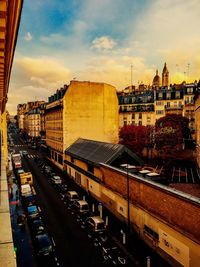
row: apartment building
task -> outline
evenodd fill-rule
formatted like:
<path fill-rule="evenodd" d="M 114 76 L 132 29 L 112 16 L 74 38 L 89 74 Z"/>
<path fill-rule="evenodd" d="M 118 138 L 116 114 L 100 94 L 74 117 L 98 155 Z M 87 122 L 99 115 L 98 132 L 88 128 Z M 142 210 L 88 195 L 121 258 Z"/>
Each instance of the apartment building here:
<path fill-rule="evenodd" d="M 195 82 L 196 83 L 175 85 L 168 87 L 162 87 L 158 88 L 154 85 L 148 90 L 135 90 L 131 92 L 122 92 L 118 93 L 119 109 L 119 127 L 132 124 L 135 125 L 155 125 L 156 120 L 169 114 L 176 114 L 184 116 L 189 119 L 189 126 L 192 133 L 194 133 L 195 127 L 195 119 L 194 112 L 195 108 L 194 103 L 194 96 L 196 91 L 199 85 Z"/>
<path fill-rule="evenodd" d="M 1 118 L 0 123 L 0 131 L 1 135 L 0 142 L 0 172 L 0 220 L 0 265 L 5 266 L 16 267 L 16 257 L 14 253 L 14 248 L 10 218 L 10 211 L 9 206 L 7 177 L 8 157 L 8 152 L 6 112 L 7 93 L 8 93 L 11 70 L 13 61 L 19 26 L 22 8 L 22 2 L 24 1 L 18 0 L 12 1 L 0 0 L 0 16 L 1 14 L 0 23 L 0 114 Z"/>
<path fill-rule="evenodd" d="M 119 126 L 120 128 L 124 126 L 125 125 L 142 125 L 146 126 L 149 125 L 154 125 L 155 123 L 154 106 L 154 92 L 152 91 L 146 91 L 142 92 L 138 90 L 139 91 L 134 91 L 131 93 L 118 93 L 119 109 Z"/>
<path fill-rule="evenodd" d="M 196 92 L 195 99 L 195 135 L 196 145 L 196 149 L 197 163 L 200 169 L 200 89 Z"/>
<path fill-rule="evenodd" d="M 46 106 L 45 116 L 46 120 L 46 143 L 50 150 L 50 156 L 53 162 L 63 169 L 63 154 L 66 148 L 68 147 L 79 138 L 83 138 L 114 143 L 118 143 L 118 101 L 115 87 L 108 84 L 83 81 L 76 81 L 72 80 L 69 85 L 57 91 L 53 96 L 49 97 L 49 100 Z"/>

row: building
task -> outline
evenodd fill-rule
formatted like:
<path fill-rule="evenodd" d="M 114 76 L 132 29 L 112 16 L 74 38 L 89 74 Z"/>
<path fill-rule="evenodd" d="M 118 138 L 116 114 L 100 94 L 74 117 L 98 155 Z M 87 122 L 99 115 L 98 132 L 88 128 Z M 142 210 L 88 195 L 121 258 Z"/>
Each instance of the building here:
<path fill-rule="evenodd" d="M 152 85 L 153 89 L 159 89 L 161 85 L 161 80 L 159 75 L 158 74 L 158 70 L 156 70 L 156 74 L 153 79 Z"/>
<path fill-rule="evenodd" d="M 122 93 L 118 93 L 119 109 L 119 126 L 120 128 L 124 126 L 125 125 L 141 125 L 145 126 L 150 125 L 154 125 L 155 123 L 154 101 L 154 93 L 151 89 L 151 91 L 146 91 L 142 92 L 138 90 L 129 94 Z"/>
<path fill-rule="evenodd" d="M 195 99 L 195 135 L 196 145 L 196 149 L 197 163 L 200 169 L 200 89 L 196 92 Z"/>
<path fill-rule="evenodd" d="M 71 81 L 69 85 L 64 87 L 64 89 L 58 90 L 53 96 L 49 97 L 49 101 L 46 106 L 46 143 L 50 149 L 50 156 L 53 161 L 61 167 L 62 167 L 63 158 L 63 154 L 66 148 L 68 147 L 80 137 L 94 140 L 114 143 L 118 143 L 118 101 L 115 87 L 104 83 Z"/>
<path fill-rule="evenodd" d="M 5 266 L 16 267 L 16 258 L 14 254 L 14 250 L 10 217 L 9 203 L 8 196 L 7 172 L 8 162 L 7 132 L 6 113 L 6 108 L 7 96 L 9 85 L 11 71 L 14 54 L 17 39 L 19 24 L 21 15 L 22 5 L 22 0 L 10 1 L 2 0 L 0 3 L 0 71 L 0 113 L 1 117 L 0 124 L 0 130 L 1 134 L 0 167 L 1 172 L 0 175 L 0 226 L 0 262 L 1 266 Z"/>
<path fill-rule="evenodd" d="M 162 73 L 162 87 L 168 87 L 169 85 L 169 71 L 168 71 L 166 63 L 165 62 L 164 67 Z"/>
<path fill-rule="evenodd" d="M 28 118 L 24 118 L 26 117 L 25 114 L 30 112 L 32 110 L 37 108 L 41 105 L 45 103 L 44 101 L 33 101 L 31 102 L 24 103 L 22 104 L 18 104 L 17 108 L 17 112 L 18 126 L 20 130 L 25 131 L 26 131 L 28 135 L 28 123 L 24 121 Z"/>
<path fill-rule="evenodd" d="M 79 139 L 65 150 L 65 169 L 70 177 L 81 187 L 94 197 L 113 213 L 113 214 L 126 223 L 130 222 L 130 227 L 149 246 L 169 262 L 173 266 L 199 267 L 200 251 L 200 199 L 166 186 L 158 184 L 138 175 L 132 174 L 126 170 L 119 169 L 122 162 L 137 166 L 143 163 L 132 153 L 123 146 L 110 144 L 89 140 Z"/>
<path fill-rule="evenodd" d="M 40 136 L 41 128 L 41 124 L 40 111 L 39 107 L 33 109 L 28 112 L 28 136 L 32 138 L 38 137 Z"/>

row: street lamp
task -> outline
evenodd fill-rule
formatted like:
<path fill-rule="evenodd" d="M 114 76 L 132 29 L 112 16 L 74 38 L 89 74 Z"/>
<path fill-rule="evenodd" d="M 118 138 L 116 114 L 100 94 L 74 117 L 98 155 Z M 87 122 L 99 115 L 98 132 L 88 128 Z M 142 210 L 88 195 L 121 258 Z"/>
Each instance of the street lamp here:
<path fill-rule="evenodd" d="M 129 188 L 129 175 L 128 171 L 130 166 L 129 164 L 121 164 L 120 166 L 125 169 L 126 169 L 126 176 L 127 180 L 126 178 L 127 184 L 127 223 L 128 233 L 130 233 L 130 201 L 129 194 L 130 196 L 129 191 L 130 191 Z"/>

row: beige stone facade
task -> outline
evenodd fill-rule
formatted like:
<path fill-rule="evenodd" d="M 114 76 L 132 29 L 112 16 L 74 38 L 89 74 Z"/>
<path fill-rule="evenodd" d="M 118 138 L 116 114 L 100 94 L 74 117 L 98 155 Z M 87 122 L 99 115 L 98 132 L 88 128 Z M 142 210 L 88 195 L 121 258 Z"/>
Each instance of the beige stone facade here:
<path fill-rule="evenodd" d="M 102 83 L 87 82 L 71 81 L 63 100 L 63 113 L 64 137 L 63 141 L 65 150 L 68 147 L 79 138 L 83 138 L 93 140 L 114 143 L 118 143 L 118 101 L 115 87 L 108 84 Z"/>
<path fill-rule="evenodd" d="M 63 154 L 66 148 L 68 147 L 79 138 L 84 138 L 99 141 L 114 143 L 118 143 L 118 101 L 115 87 L 107 84 L 101 83 L 87 82 L 71 81 L 70 85 L 66 89 L 66 91 L 61 98 L 58 91 L 50 101 L 47 105 L 45 113 L 46 123 L 46 143 L 50 150 L 50 157 L 58 166 L 62 168 L 63 158 Z"/>

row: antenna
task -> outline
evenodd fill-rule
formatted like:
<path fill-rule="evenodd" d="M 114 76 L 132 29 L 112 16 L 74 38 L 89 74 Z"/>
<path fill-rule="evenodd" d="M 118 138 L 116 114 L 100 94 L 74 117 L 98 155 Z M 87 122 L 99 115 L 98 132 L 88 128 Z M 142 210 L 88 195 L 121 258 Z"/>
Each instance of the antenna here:
<path fill-rule="evenodd" d="M 133 65 L 131 63 L 131 88 L 133 84 L 133 79 L 132 81 L 133 75 Z"/>
<path fill-rule="evenodd" d="M 189 80 L 189 73 L 190 63 L 188 63 L 187 66 L 187 74 Z"/>

